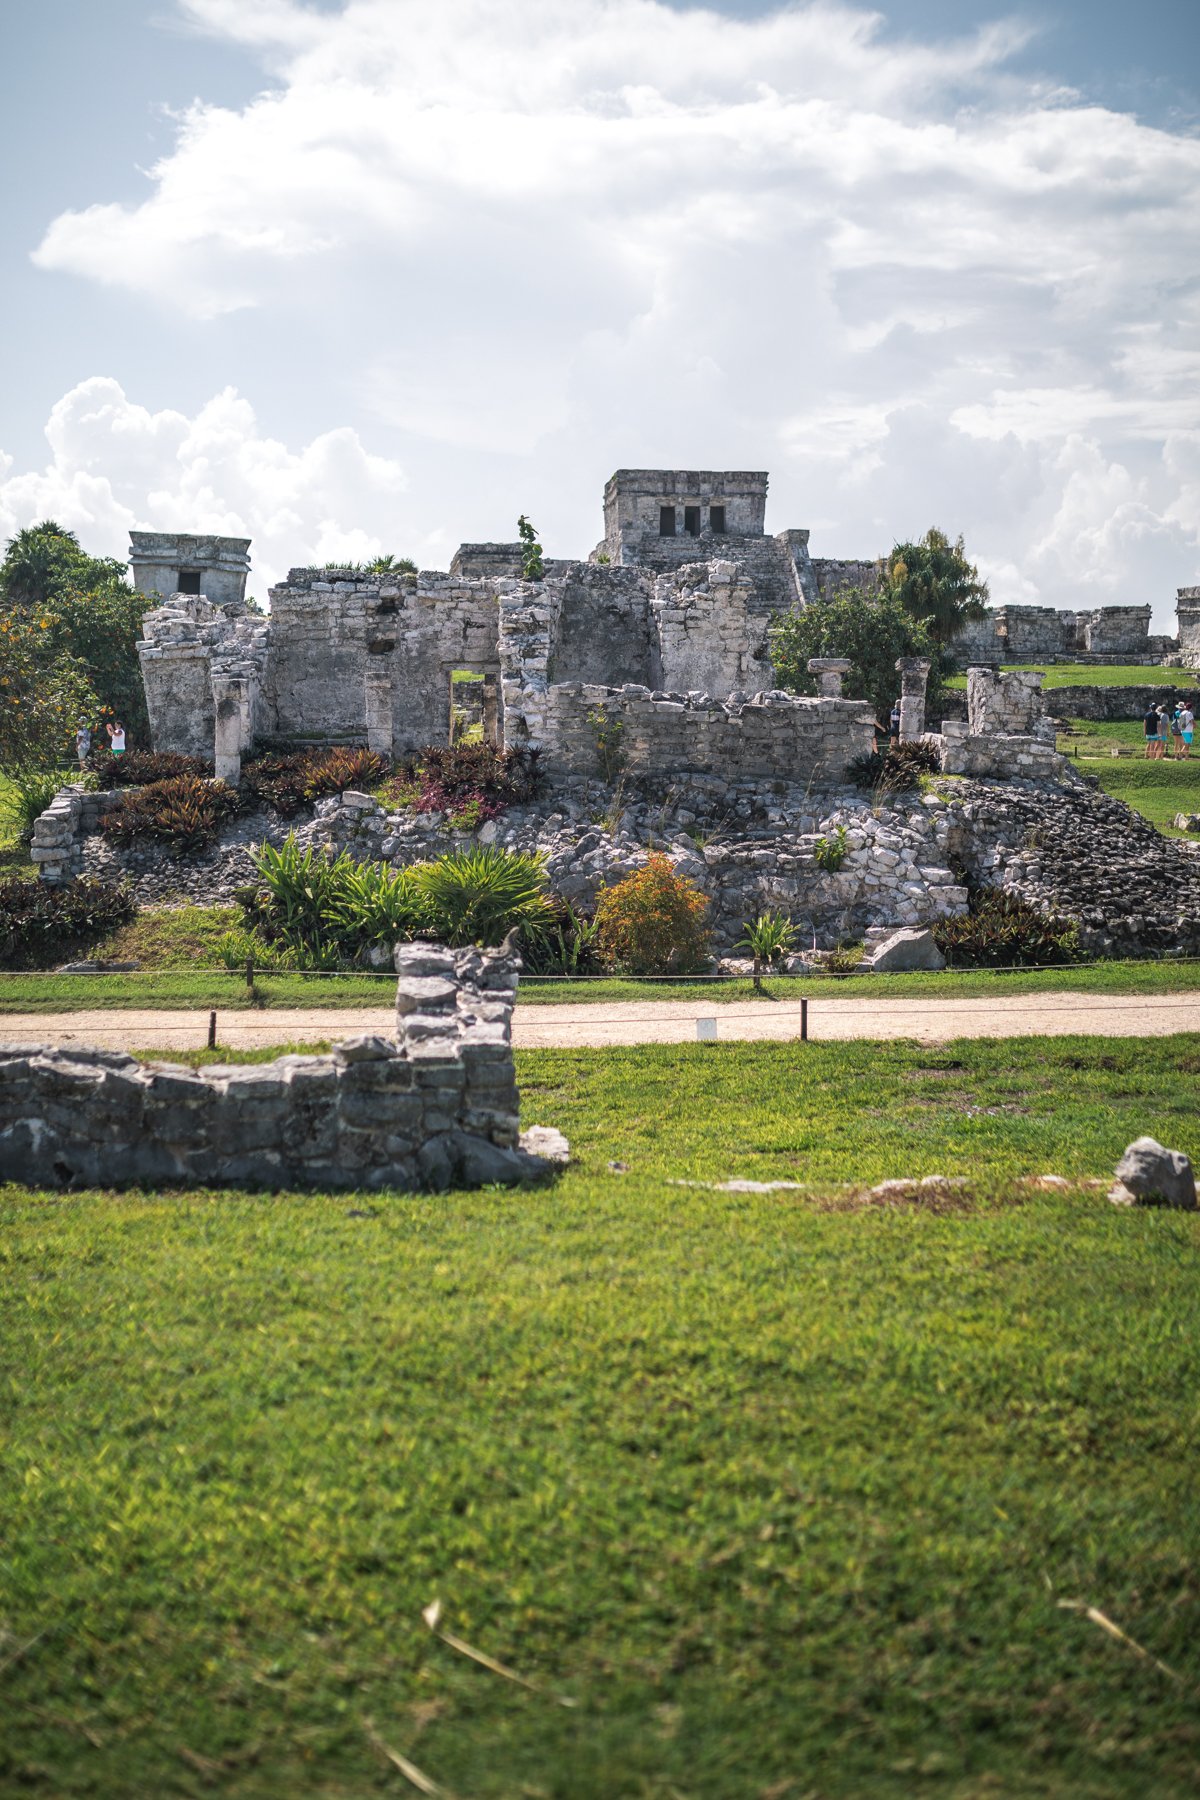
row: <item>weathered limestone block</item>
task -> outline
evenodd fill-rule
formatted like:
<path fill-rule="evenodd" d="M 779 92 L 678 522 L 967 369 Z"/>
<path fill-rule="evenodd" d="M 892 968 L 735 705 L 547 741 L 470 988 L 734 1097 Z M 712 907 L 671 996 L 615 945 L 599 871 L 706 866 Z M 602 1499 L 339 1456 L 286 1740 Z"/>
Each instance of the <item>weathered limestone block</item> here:
<path fill-rule="evenodd" d="M 1116 1168 L 1116 1182 L 1108 1196 L 1116 1204 L 1171 1207 L 1186 1210 L 1195 1210 L 1197 1205 L 1196 1185 L 1190 1160 L 1183 1152 L 1168 1149 L 1152 1137 L 1143 1135 L 1128 1146 Z"/>
<path fill-rule="evenodd" d="M 1003 733 L 1033 736 L 1046 717 L 1045 701 L 1042 692 L 1043 672 L 1039 670 L 1021 670 L 1005 672 L 989 668 L 971 667 L 967 673 L 969 730 L 972 735 Z"/>
<path fill-rule="evenodd" d="M 920 970 L 936 971 L 945 968 L 945 959 L 938 948 L 931 931 L 927 929 L 903 929 L 893 933 L 877 945 L 869 961 L 871 972 L 890 972 Z"/>

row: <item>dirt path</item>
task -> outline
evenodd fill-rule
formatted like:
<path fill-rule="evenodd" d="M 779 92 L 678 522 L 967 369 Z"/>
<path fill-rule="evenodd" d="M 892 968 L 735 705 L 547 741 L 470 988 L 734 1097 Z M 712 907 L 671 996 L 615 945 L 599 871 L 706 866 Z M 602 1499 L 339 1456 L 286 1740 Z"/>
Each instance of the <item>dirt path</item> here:
<path fill-rule="evenodd" d="M 936 1043 L 950 1039 L 1044 1035 L 1155 1036 L 1196 1029 L 1200 1018 L 1200 994 L 1129 996 L 1061 992 L 1020 996 L 891 999 L 814 997 L 808 1004 L 808 1036 L 814 1041 L 902 1038 Z M 623 1044 L 695 1042 L 698 1020 L 715 1019 L 717 1041 L 786 1040 L 800 1037 L 802 1017 L 799 999 L 717 1006 L 691 1002 L 635 1002 L 516 1007 L 513 1038 L 517 1047 L 600 1047 Z M 147 1009 L 0 1015 L 0 1042 L 95 1044 L 115 1048 L 200 1048 L 207 1041 L 208 1015 L 204 1011 Z M 239 1049 L 283 1043 L 309 1043 L 362 1033 L 391 1034 L 394 1019 L 390 1008 L 296 1009 L 218 1012 L 218 1044 Z"/>

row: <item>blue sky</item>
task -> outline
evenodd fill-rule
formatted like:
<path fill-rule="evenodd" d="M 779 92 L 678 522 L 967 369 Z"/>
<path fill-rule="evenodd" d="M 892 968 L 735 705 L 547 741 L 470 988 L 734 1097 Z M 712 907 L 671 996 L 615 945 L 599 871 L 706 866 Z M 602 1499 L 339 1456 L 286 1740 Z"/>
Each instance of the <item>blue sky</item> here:
<path fill-rule="evenodd" d="M 1070 605 L 1149 599 L 1166 628 L 1174 587 L 1200 580 L 1200 257 L 1200 37 L 1193 7 L 1170 0 L 1008 9 L 968 0 L 775 8 L 748 0 L 702 11 L 670 0 L 329 0 L 40 0 L 0 20 L 0 131 L 10 172 L 3 238 L 4 405 L 0 410 L 0 532 L 54 511 L 98 550 L 120 553 L 129 526 L 243 530 L 254 536 L 257 587 L 305 558 L 388 548 L 443 566 L 460 537 L 509 536 L 518 510 L 532 513 L 553 553 L 583 552 L 597 539 L 602 481 L 620 463 L 769 467 L 769 526 L 810 525 L 816 554 L 872 553 L 934 521 L 965 535 L 1001 598 Z"/>

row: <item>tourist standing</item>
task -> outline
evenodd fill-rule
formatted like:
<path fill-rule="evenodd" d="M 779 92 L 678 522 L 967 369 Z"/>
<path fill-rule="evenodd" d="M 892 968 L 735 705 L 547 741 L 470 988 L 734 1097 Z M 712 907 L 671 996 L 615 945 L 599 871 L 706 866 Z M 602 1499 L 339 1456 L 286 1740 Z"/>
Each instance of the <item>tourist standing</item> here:
<path fill-rule="evenodd" d="M 1178 715 L 1178 720 L 1180 731 L 1181 748 L 1179 753 L 1181 759 L 1189 759 L 1193 739 L 1195 719 L 1193 710 L 1190 701 L 1185 701 Z"/>
<path fill-rule="evenodd" d="M 1145 759 L 1155 759 L 1158 754 L 1159 719 L 1157 707 L 1151 704 L 1148 708 L 1143 720 L 1145 743 L 1144 755 Z"/>
<path fill-rule="evenodd" d="M 116 757 L 124 754 L 126 747 L 126 736 L 124 726 L 118 721 L 114 721 L 106 726 L 110 742 L 111 753 Z"/>
<path fill-rule="evenodd" d="M 895 748 L 899 743 L 901 723 L 901 703 L 898 698 L 893 704 L 890 715 L 889 726 L 889 747 Z"/>
<path fill-rule="evenodd" d="M 90 727 L 86 721 L 80 719 L 75 735 L 75 746 L 77 758 L 81 771 L 85 769 L 87 760 L 91 750 L 92 738 Z"/>
<path fill-rule="evenodd" d="M 1168 705 L 1164 703 L 1159 708 L 1159 759 L 1166 759 L 1171 736 L 1170 713 Z"/>

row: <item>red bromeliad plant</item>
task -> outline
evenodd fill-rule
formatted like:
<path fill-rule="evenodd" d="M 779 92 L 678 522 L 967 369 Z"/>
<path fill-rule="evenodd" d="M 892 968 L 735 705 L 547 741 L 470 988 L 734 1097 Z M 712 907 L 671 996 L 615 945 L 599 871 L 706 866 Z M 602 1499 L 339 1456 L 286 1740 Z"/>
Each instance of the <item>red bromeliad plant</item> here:
<path fill-rule="evenodd" d="M 704 967 L 709 957 L 709 931 L 704 919 L 710 903 L 686 877 L 679 875 L 667 855 L 652 852 L 643 868 L 599 893 L 595 916 L 598 945 L 605 958 L 620 970 L 633 974 L 696 973 Z"/>

